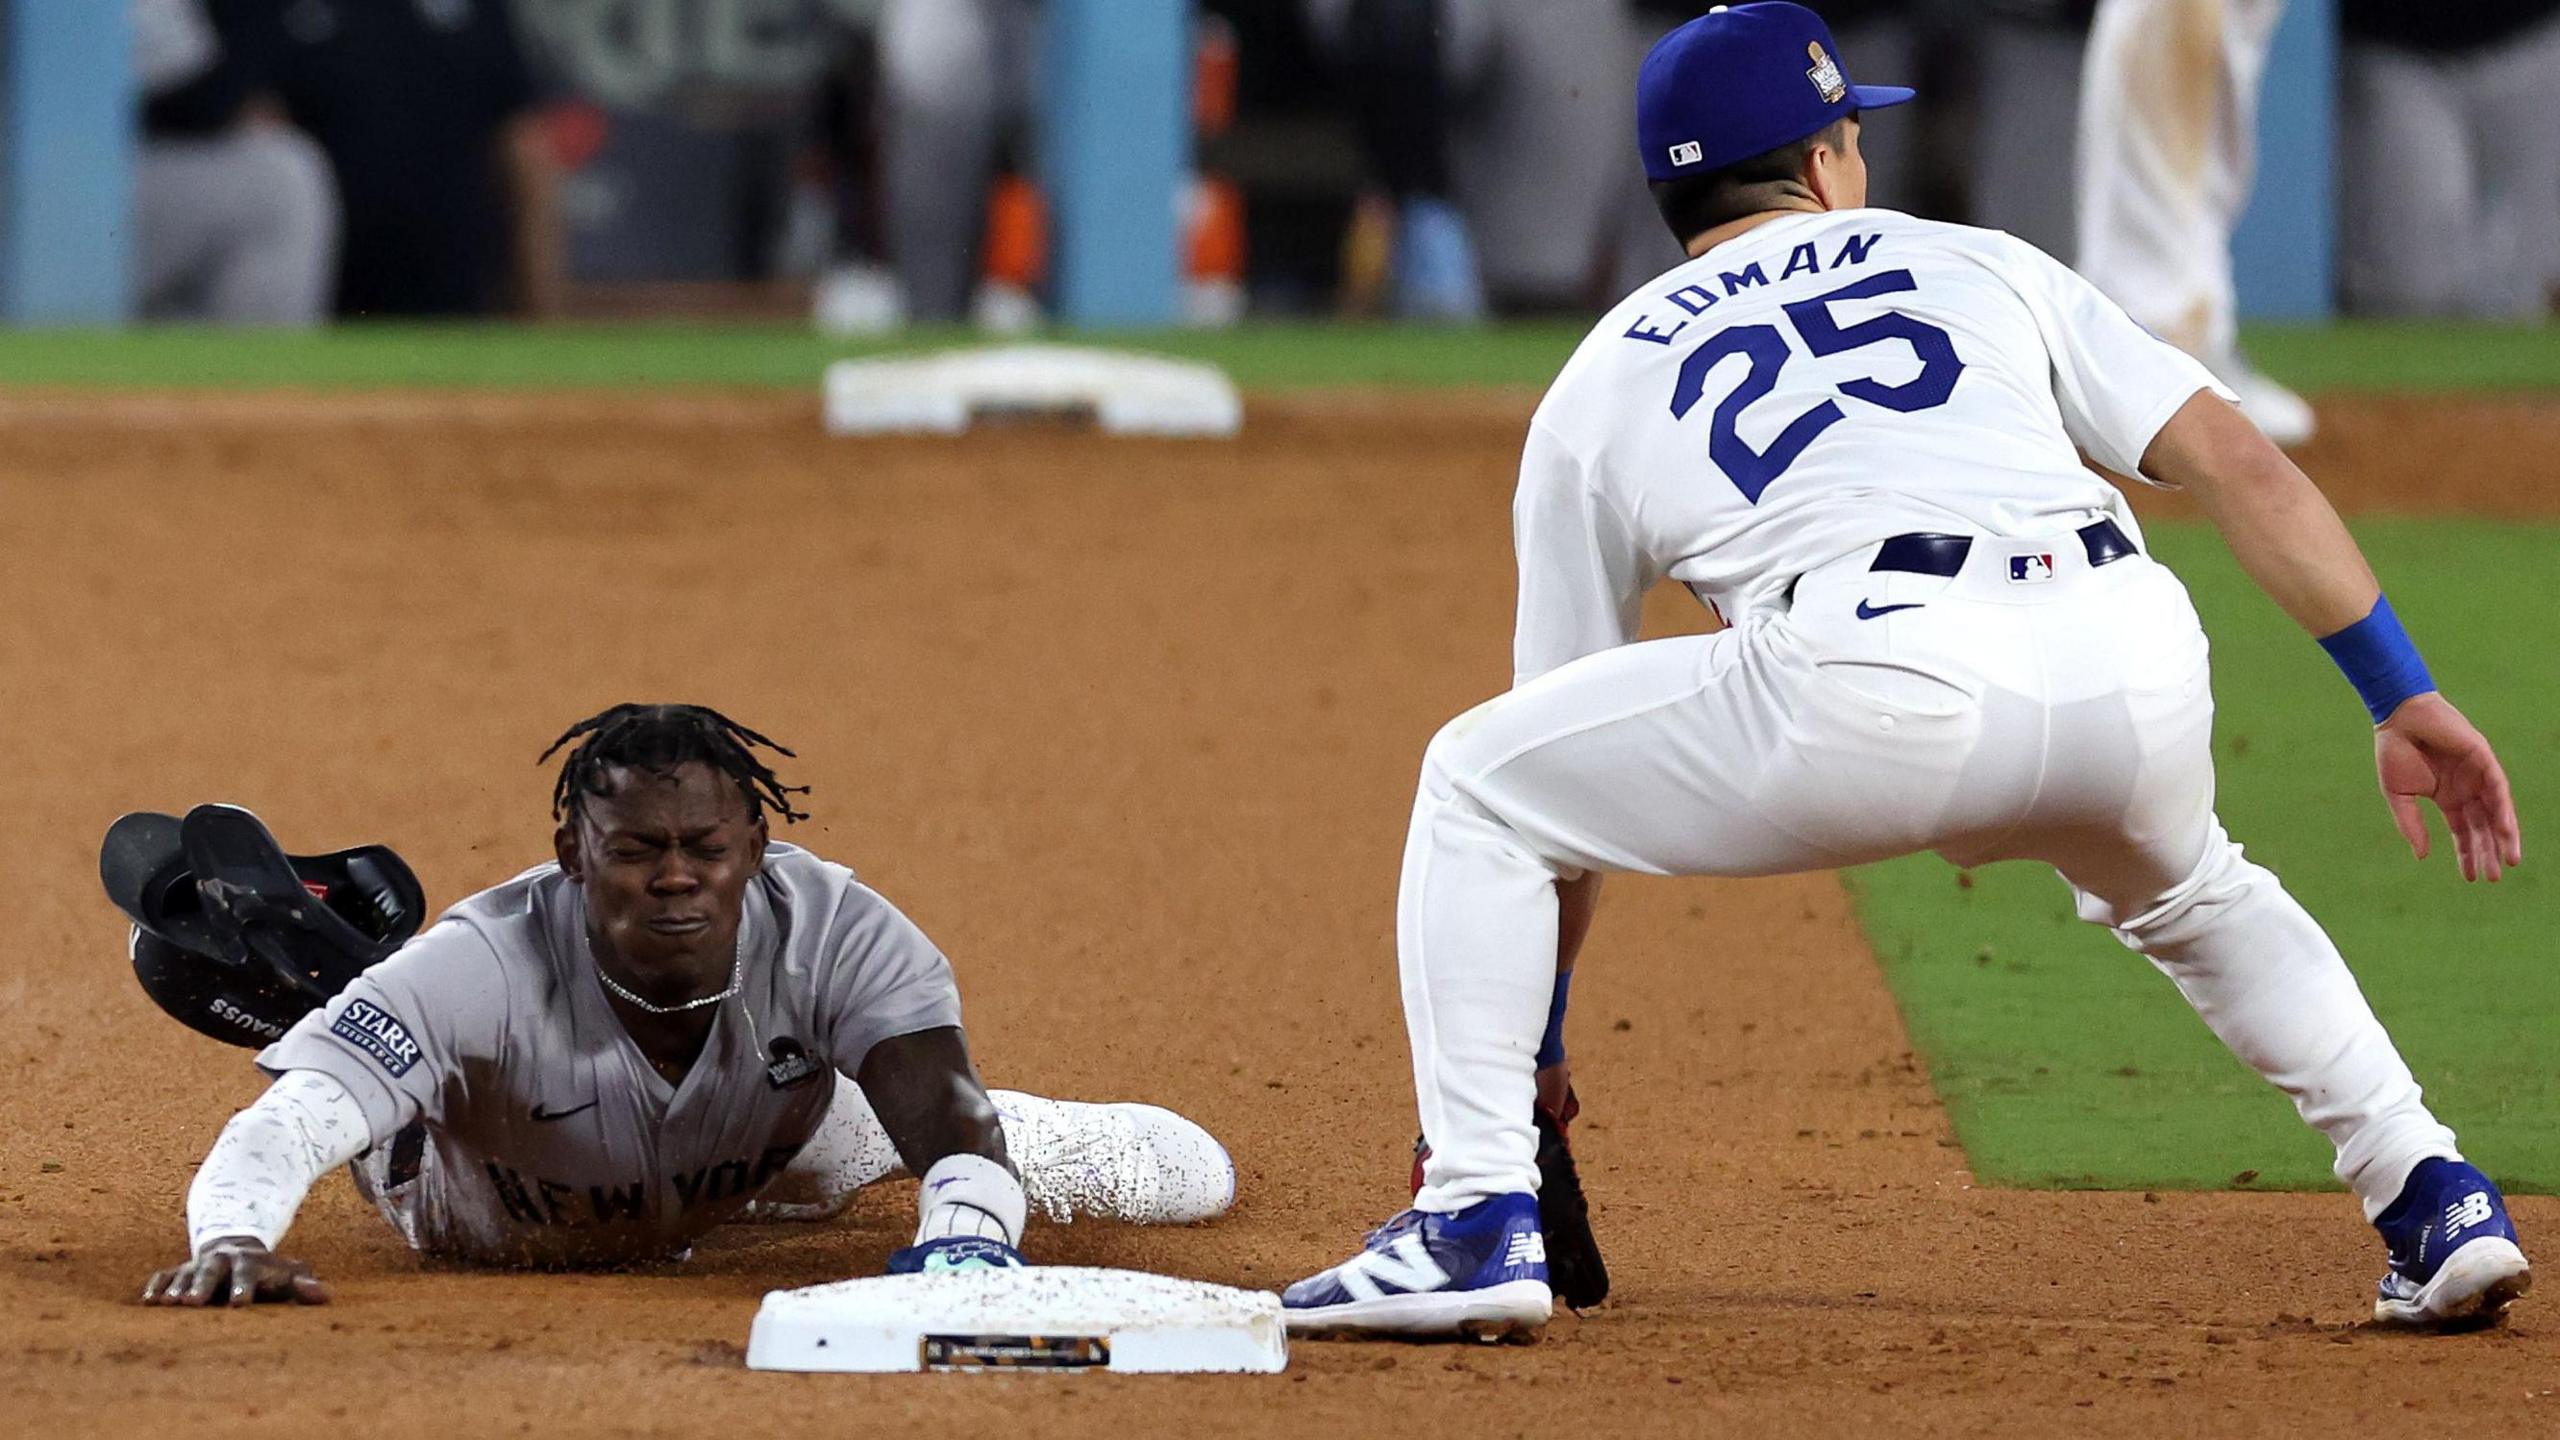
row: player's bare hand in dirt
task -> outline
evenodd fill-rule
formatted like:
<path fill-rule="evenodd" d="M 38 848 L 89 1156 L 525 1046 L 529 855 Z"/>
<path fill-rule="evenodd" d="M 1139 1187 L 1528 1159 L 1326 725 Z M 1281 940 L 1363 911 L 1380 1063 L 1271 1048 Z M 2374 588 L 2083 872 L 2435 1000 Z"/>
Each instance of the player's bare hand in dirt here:
<path fill-rule="evenodd" d="M 306 1262 L 276 1255 L 257 1239 L 243 1237 L 217 1240 L 188 1262 L 152 1275 L 141 1297 L 144 1304 L 189 1306 L 236 1306 L 264 1302 L 326 1303 L 330 1295 Z"/>
<path fill-rule="evenodd" d="M 2376 764 L 2381 787 L 2400 831 L 2420 860 L 2430 852 L 2430 838 L 2417 801 L 2422 797 L 2432 800 L 2447 821 L 2464 879 L 2497 881 L 2505 868 L 2522 863 L 2521 832 L 2508 779 L 2488 740 L 2441 694 L 2427 692 L 2404 701 L 2376 731 Z"/>

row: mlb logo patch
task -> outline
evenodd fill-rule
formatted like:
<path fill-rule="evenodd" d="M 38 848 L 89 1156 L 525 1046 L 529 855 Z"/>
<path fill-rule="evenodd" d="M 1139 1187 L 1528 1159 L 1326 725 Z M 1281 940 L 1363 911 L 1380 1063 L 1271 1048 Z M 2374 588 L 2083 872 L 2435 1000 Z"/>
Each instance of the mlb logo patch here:
<path fill-rule="evenodd" d="M 1703 155 L 1701 143 L 1692 141 L 1674 145 L 1669 148 L 1670 161 L 1675 167 L 1700 163 Z"/>
<path fill-rule="evenodd" d="M 2008 578 L 2013 583 L 2027 584 L 2051 581 L 2054 575 L 2054 557 L 2051 553 L 2010 556 Z"/>

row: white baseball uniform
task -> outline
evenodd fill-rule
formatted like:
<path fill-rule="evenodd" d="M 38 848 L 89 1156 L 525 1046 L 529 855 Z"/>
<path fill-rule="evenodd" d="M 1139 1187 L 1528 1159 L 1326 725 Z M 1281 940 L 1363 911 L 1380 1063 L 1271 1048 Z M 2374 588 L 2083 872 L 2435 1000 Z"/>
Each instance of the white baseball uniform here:
<path fill-rule="evenodd" d="M 1556 881 L 1585 869 L 1752 876 L 1828 868 L 1931 849 L 1962 865 L 2026 857 L 2051 862 L 2077 891 L 2079 910 L 2169 974 L 2216 1034 L 2338 1145 L 2337 1173 L 2378 1212 L 2421 1158 L 2455 1152 L 2331 942 L 2269 872 L 2245 860 L 2214 818 L 2206 641 L 2181 584 L 2144 554 L 2120 496 L 2079 454 L 2130 476 L 2170 415 L 2215 380 L 2060 264 L 2013 236 L 1859 209 L 1772 219 L 1660 277 L 1612 310 L 1568 362 L 1530 423 L 1515 510 L 1519 579 L 1515 689 L 1451 722 L 1429 747 L 1406 852 L 1398 921 L 1402 985 L 1429 1161 L 1418 1207 L 1441 1212 L 1536 1186 L 1533 1057 L 1549 1007 L 1557 945 Z M 1636 643 L 1641 595 L 1664 577 L 1686 584 L 1730 621 L 1721 633 Z"/>
<path fill-rule="evenodd" d="M 2237 343 L 2231 238 L 2254 181 L 2257 97 L 2282 0 L 2100 0 L 2095 11 L 2083 73 L 2078 164 L 2078 268 L 2155 332 L 2197 355 L 2227 356 Z"/>

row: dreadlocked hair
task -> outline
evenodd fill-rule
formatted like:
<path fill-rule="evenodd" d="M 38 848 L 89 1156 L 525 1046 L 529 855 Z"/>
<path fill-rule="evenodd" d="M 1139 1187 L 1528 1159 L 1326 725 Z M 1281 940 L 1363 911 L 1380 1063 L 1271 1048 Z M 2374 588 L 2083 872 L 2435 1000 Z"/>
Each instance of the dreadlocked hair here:
<path fill-rule="evenodd" d="M 728 775 L 738 786 L 754 817 L 771 812 L 788 824 L 810 817 L 792 806 L 788 796 L 809 793 L 809 786 L 786 786 L 753 751 L 759 747 L 793 759 L 794 751 L 706 706 L 622 703 L 574 724 L 542 753 L 538 765 L 576 740 L 554 783 L 553 806 L 554 819 L 564 819 L 588 796 L 609 796 L 608 767 L 625 766 L 664 776 L 685 763 L 701 763 Z"/>

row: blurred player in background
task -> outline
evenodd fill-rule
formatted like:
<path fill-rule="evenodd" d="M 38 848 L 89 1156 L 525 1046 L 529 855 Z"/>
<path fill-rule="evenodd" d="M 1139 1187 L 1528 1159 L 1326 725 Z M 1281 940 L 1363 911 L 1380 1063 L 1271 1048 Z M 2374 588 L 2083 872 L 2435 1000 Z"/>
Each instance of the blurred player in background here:
<path fill-rule="evenodd" d="M 1038 71 L 1042 10 L 1038 0 L 885 0 L 880 9 L 876 41 L 883 234 L 905 318 L 924 323 L 955 323 L 970 317 L 979 300 L 980 265 L 990 194 L 1002 161 L 1027 149 L 1034 107 L 1041 92 Z"/>
<path fill-rule="evenodd" d="M 1624 117 L 1634 100 L 1630 72 L 1649 35 L 1631 0 L 1303 0 L 1310 29 L 1343 76 L 1373 178 L 1396 203 L 1392 308 L 1409 317 L 1468 321 L 1485 313 L 1585 312 L 1676 259 L 1647 203 L 1639 172 L 1623 152 Z"/>
<path fill-rule="evenodd" d="M 506 9 L 496 0 L 209 0 L 208 12 L 245 93 L 278 108 L 325 150 L 336 179 L 345 218 L 334 305 L 340 315 L 553 315 L 562 304 L 562 252 L 554 166 L 535 108 L 537 96 Z"/>
<path fill-rule="evenodd" d="M 2560 127 L 2550 112 L 2560 88 L 2560 0 L 2470 0 L 2455 6 L 2415 7 L 2400 0 L 2343 0 L 2339 210 L 2342 290 L 2350 310 L 2363 314 L 2534 321 L 2560 304 Z"/>
<path fill-rule="evenodd" d="M 816 289 L 813 318 L 829 334 L 879 333 L 915 323 L 969 323 L 997 334 L 1028 330 L 1044 317 L 1050 255 L 1048 198 L 1039 184 L 1046 8 L 1039 0 L 876 0 L 833 0 L 850 25 L 821 100 L 822 124 L 838 175 L 833 262 Z M 1176 182 L 1182 324 L 1232 325 L 1244 311 L 1244 214 L 1241 193 L 1221 177 L 1194 168 Z M 1195 147 L 1232 123 L 1237 102 L 1237 49 L 1233 29 L 1214 12 L 1191 15 L 1191 123 Z"/>
<path fill-rule="evenodd" d="M 2309 441 L 2317 423 L 2308 402 L 2247 364 L 2238 351 L 2231 238 L 2254 183 L 2257 105 L 2269 45 L 2284 0 L 2098 0 L 2083 71 L 2079 131 L 2077 268 L 2144 327 L 2203 361 L 2237 396 L 2241 409 L 2279 446 Z"/>
<path fill-rule="evenodd" d="M 2080 100 L 2080 80 L 2093 0 L 1980 0 L 1964 7 L 1965 25 L 1955 38 L 1973 57 L 1976 115 L 1967 163 L 1968 223 L 2009 232 L 2051 254 L 2070 254 L 2076 244 L 2076 118 Z M 1884 159 L 1880 145 L 1867 145 L 1868 159 L 1881 180 L 1886 166 L 1910 161 Z M 1864 61 L 1866 40 L 1843 27 L 1840 42 Z M 1912 209 L 1901 201 L 1875 193 L 1870 202 L 1883 208 Z M 1893 127 L 1878 127 L 1878 141 Z"/>
<path fill-rule="evenodd" d="M 1391 312 L 1399 319 L 1448 323 L 1482 321 L 1488 308 L 1472 230 L 1455 203 L 1452 178 L 1450 88 L 1441 0 L 1308 0 L 1309 23 L 1320 35 L 1339 75 L 1371 179 L 1385 194 L 1392 237 L 1388 270 Z"/>
<path fill-rule="evenodd" d="M 217 33 L 199 0 L 130 0 L 136 75 L 145 100 L 135 178 L 136 291 L 143 319 L 307 328 L 325 320 L 336 271 L 340 208 L 328 161 L 317 145 L 256 93 L 256 78 Z"/>

